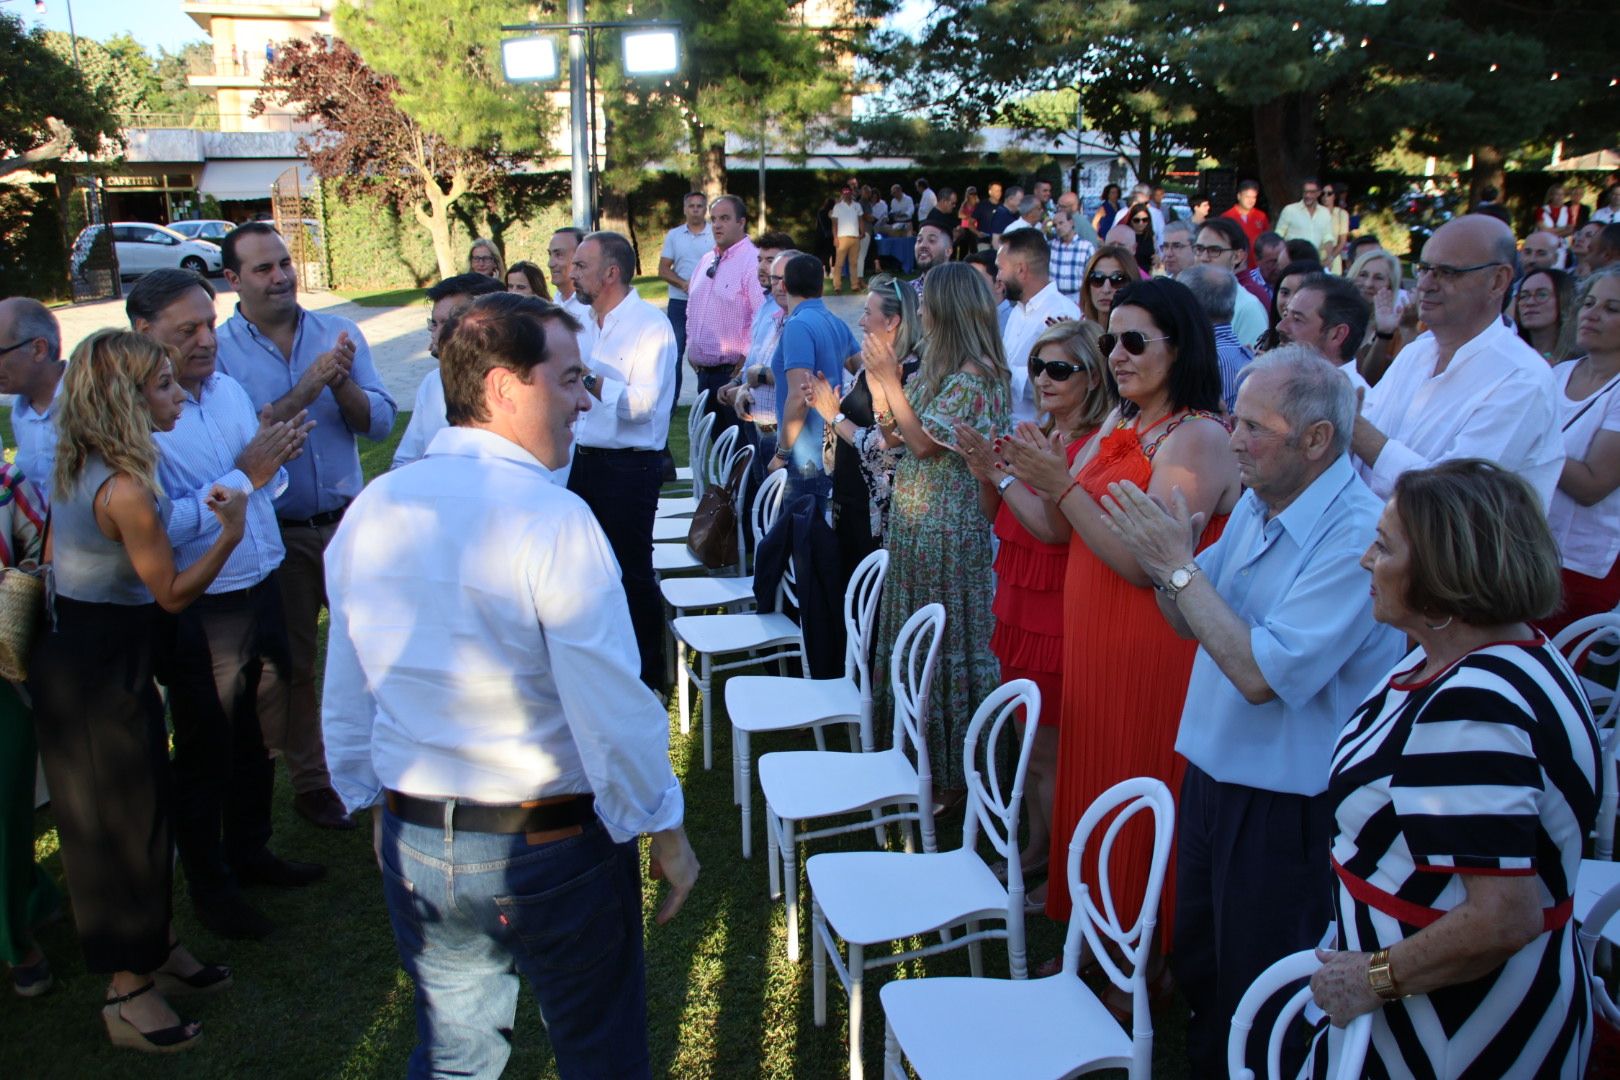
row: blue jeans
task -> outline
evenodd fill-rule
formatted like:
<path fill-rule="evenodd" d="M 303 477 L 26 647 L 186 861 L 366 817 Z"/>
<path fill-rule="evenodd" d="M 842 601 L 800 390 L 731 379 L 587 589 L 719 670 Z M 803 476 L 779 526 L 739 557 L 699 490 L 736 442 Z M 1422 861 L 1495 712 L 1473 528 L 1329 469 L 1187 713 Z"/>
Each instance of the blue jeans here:
<path fill-rule="evenodd" d="M 409 1060 L 408 1077 L 500 1077 L 509 1057 L 520 974 L 536 996 L 562 1078 L 650 1078 L 639 869 L 635 844 L 616 844 L 594 820 L 580 835 L 531 847 L 521 834 L 478 833 L 409 824 L 385 812 L 382 843 L 384 892 L 401 962 L 414 981 L 418 1042 Z"/>

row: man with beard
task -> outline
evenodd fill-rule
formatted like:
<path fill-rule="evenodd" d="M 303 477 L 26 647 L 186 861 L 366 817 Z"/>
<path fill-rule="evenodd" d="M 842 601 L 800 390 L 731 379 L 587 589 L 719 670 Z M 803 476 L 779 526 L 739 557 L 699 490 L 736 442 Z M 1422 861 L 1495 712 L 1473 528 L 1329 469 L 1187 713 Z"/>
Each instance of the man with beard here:
<path fill-rule="evenodd" d="M 1060 293 L 1049 272 L 1050 251 L 1048 243 L 1038 229 L 1024 229 L 1007 233 L 997 254 L 997 279 L 1002 284 L 1006 298 L 1014 305 L 1002 334 L 1005 353 L 1011 372 L 1013 422 L 1032 421 L 1036 418 L 1035 398 L 1028 368 L 1029 353 L 1036 340 L 1051 322 L 1081 318 L 1081 312 L 1076 303 Z"/>
<path fill-rule="evenodd" d="M 954 223 L 950 216 L 936 210 L 920 225 L 914 247 L 914 255 L 918 275 L 911 283 L 920 299 L 925 276 L 933 267 L 944 264 L 952 259 Z"/>

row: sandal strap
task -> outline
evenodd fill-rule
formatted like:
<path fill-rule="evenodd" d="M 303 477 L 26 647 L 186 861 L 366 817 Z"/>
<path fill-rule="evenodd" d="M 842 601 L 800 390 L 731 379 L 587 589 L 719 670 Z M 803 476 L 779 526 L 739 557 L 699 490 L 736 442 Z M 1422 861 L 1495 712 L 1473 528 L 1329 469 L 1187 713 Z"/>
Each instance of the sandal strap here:
<path fill-rule="evenodd" d="M 156 984 L 154 980 L 149 979 L 145 984 L 133 991 L 123 995 L 104 999 L 101 1008 L 110 1005 L 120 1005 L 139 997 L 155 989 Z"/>

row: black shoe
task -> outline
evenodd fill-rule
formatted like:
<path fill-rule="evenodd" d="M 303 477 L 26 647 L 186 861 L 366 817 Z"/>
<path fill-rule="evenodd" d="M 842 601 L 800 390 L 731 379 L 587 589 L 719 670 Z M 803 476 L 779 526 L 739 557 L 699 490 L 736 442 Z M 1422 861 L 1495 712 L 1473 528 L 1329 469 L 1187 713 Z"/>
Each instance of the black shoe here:
<path fill-rule="evenodd" d="M 194 901 L 194 909 L 200 923 L 217 936 L 235 940 L 256 940 L 265 938 L 273 932 L 276 926 L 271 921 L 238 894 L 205 902 Z"/>
<path fill-rule="evenodd" d="M 238 881 L 245 885 L 260 885 L 289 888 L 306 886 L 323 878 L 327 868 L 320 864 L 287 860 L 266 852 L 261 857 L 251 862 L 239 865 L 234 868 Z"/>
<path fill-rule="evenodd" d="M 346 811 L 341 801 L 332 789 L 325 788 L 320 790 L 296 794 L 293 801 L 295 811 L 312 823 L 319 827 L 336 830 L 352 830 L 358 825 Z"/>

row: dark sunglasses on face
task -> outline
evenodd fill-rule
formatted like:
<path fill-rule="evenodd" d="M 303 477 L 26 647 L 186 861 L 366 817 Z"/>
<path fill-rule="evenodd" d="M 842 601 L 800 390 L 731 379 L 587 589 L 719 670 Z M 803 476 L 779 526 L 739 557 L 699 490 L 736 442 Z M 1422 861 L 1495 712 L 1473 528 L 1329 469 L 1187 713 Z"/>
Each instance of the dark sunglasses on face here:
<path fill-rule="evenodd" d="M 1055 381 L 1060 382 L 1066 381 L 1077 372 L 1084 370 L 1081 366 L 1068 361 L 1052 360 L 1045 360 L 1038 357 L 1031 357 L 1028 362 L 1029 375 L 1032 380 L 1039 377 L 1043 372 Z"/>
<path fill-rule="evenodd" d="M 1150 218 L 1144 216 L 1131 218 L 1131 224 L 1145 224 L 1149 222 Z"/>
<path fill-rule="evenodd" d="M 1087 275 L 1088 282 L 1094 286 L 1099 286 L 1105 283 L 1110 283 L 1117 288 L 1127 283 L 1128 277 L 1122 272 L 1118 271 L 1108 274 L 1098 271 L 1093 271 Z"/>
<path fill-rule="evenodd" d="M 1134 329 L 1121 334 L 1105 333 L 1099 336 L 1098 345 L 1105 356 L 1112 355 L 1116 343 L 1122 345 L 1127 353 L 1133 356 L 1141 356 L 1146 350 L 1148 343 L 1169 340 L 1168 335 L 1149 338 Z"/>

